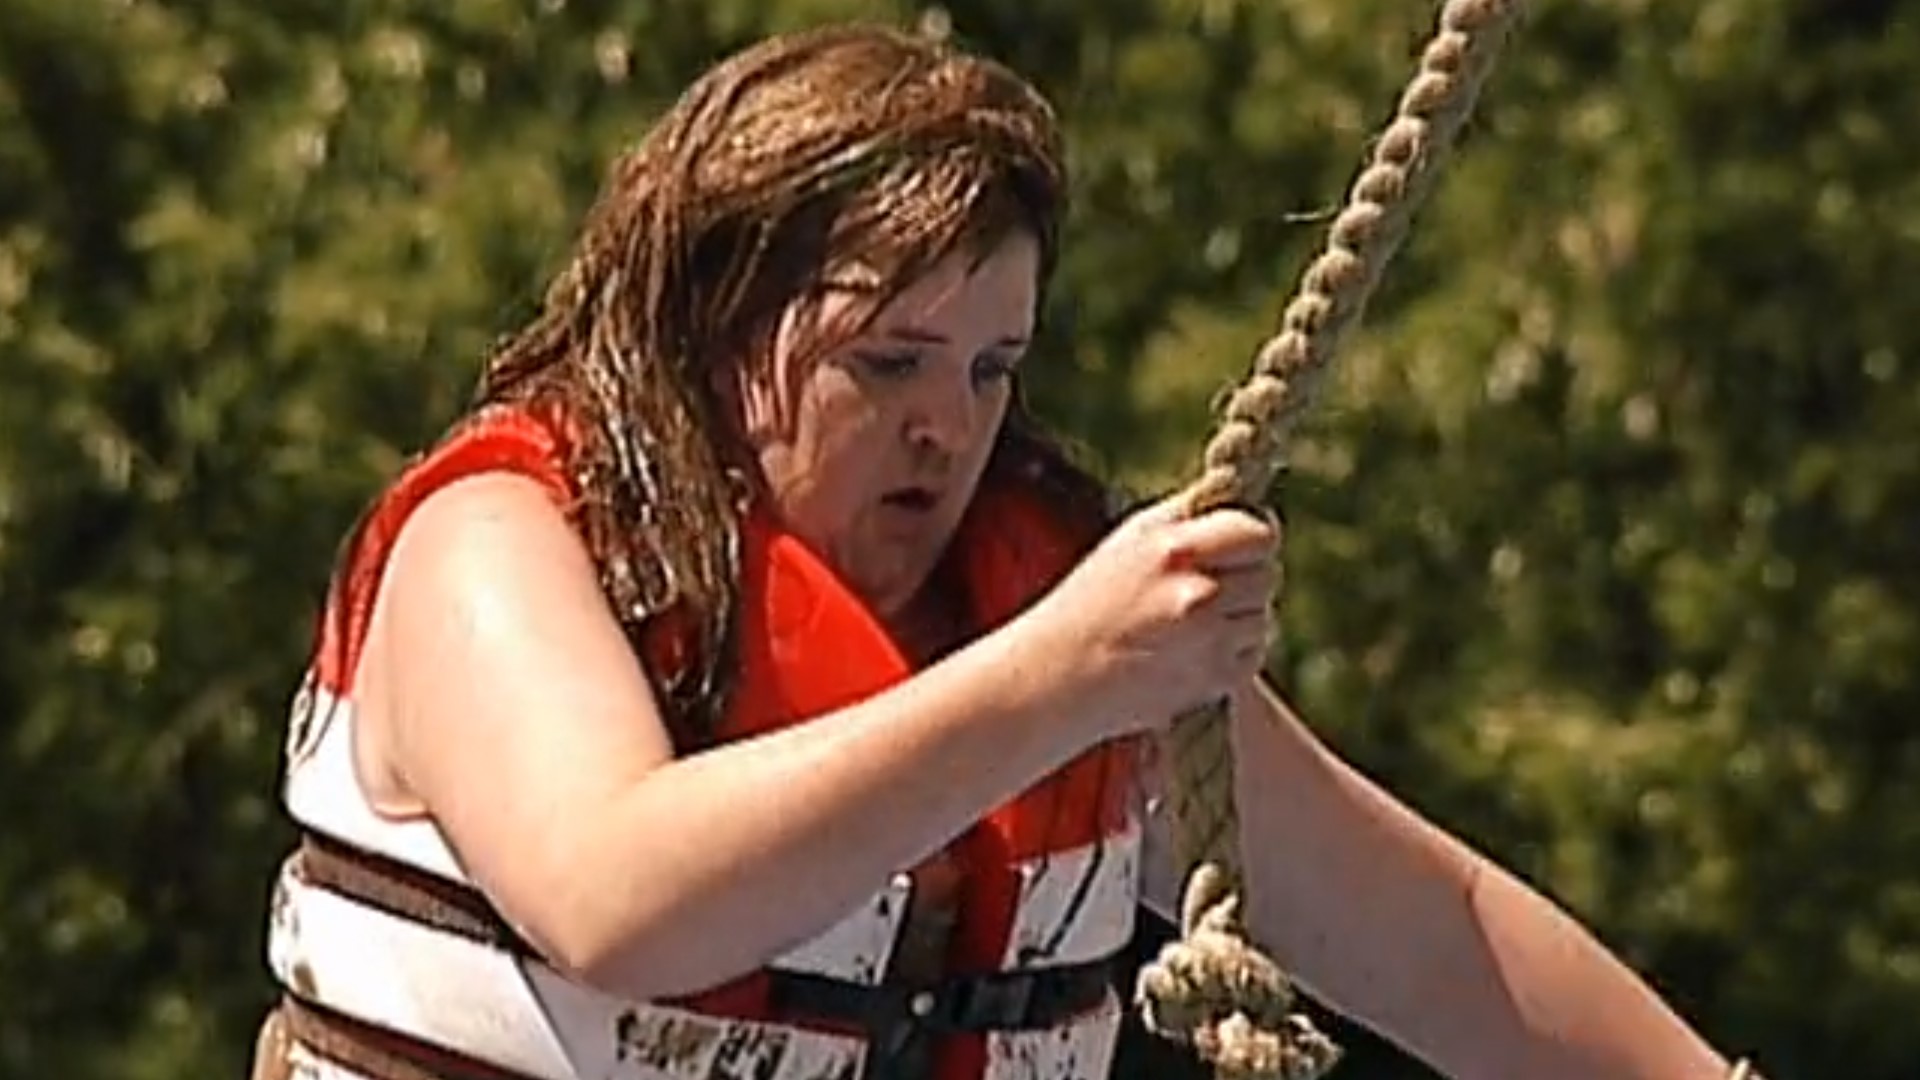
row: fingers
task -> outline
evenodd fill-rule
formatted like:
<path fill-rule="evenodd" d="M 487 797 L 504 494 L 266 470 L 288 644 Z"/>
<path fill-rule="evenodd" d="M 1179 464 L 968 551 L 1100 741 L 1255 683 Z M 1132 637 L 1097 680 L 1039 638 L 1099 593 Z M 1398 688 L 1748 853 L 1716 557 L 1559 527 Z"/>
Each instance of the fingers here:
<path fill-rule="evenodd" d="M 1188 572 L 1180 584 L 1180 607 L 1186 618 L 1197 618 L 1207 625 L 1204 635 L 1211 643 L 1205 651 L 1227 664 L 1226 675 L 1236 677 L 1263 665 L 1274 638 L 1274 588 L 1276 577 L 1264 564 L 1228 573 L 1214 574 L 1196 570 Z"/>
<path fill-rule="evenodd" d="M 1190 515 L 1190 501 L 1185 493 L 1176 493 L 1150 501 L 1132 512 L 1126 519 L 1134 523 L 1155 526 L 1169 525 L 1188 519 Z"/>
<path fill-rule="evenodd" d="M 1272 605 L 1278 577 L 1273 563 L 1254 562 L 1222 570 L 1204 566 L 1185 565 L 1176 567 L 1171 579 L 1174 610 L 1179 615 L 1200 614 L 1237 619 L 1263 616 Z"/>
<path fill-rule="evenodd" d="M 1272 519 L 1237 509 L 1224 509 L 1190 520 L 1164 526 L 1169 568 L 1189 577 L 1184 591 L 1187 610 L 1206 609 L 1214 615 L 1237 619 L 1267 617 L 1279 577 L 1279 536 Z"/>
<path fill-rule="evenodd" d="M 1239 508 L 1229 508 L 1214 511 L 1167 526 L 1172 536 L 1172 542 L 1193 566 L 1226 573 L 1247 567 L 1271 563 L 1279 556 L 1280 534 L 1275 520 Z"/>
<path fill-rule="evenodd" d="M 1202 647 L 1208 668 L 1218 666 L 1217 677 L 1233 681 L 1265 666 L 1274 638 L 1273 606 L 1280 575 L 1281 526 L 1275 514 L 1263 508 L 1224 507 L 1188 517 L 1185 497 L 1176 496 L 1151 503 L 1129 518 L 1130 527 L 1159 554 L 1161 573 L 1171 573 L 1173 613 L 1178 621 L 1196 618 L 1209 625 L 1201 634 L 1211 643 Z"/>
<path fill-rule="evenodd" d="M 1246 643 L 1236 650 L 1233 656 L 1233 667 L 1228 677 L 1228 682 L 1236 682 L 1245 677 L 1264 670 L 1271 656 L 1275 639 L 1273 634 L 1269 632 L 1261 636 L 1259 640 Z"/>
<path fill-rule="evenodd" d="M 1279 515 L 1273 508 L 1265 506 L 1226 505 L 1195 513 L 1190 493 L 1181 491 L 1144 503 L 1126 515 L 1127 519 L 1140 523 L 1164 525 L 1179 522 L 1197 522 L 1208 518 L 1237 515 L 1265 522 L 1268 527 L 1277 530 L 1281 524 Z"/>
<path fill-rule="evenodd" d="M 1216 579 L 1217 592 L 1211 601 L 1222 617 L 1232 619 L 1267 618 L 1273 608 L 1278 577 L 1264 565 L 1219 575 Z"/>
<path fill-rule="evenodd" d="M 1225 661 L 1219 676 L 1226 685 L 1235 685 L 1265 668 L 1272 654 L 1276 638 L 1276 628 L 1270 619 L 1249 619 L 1230 624 L 1230 631 L 1222 643 L 1221 654 Z"/>

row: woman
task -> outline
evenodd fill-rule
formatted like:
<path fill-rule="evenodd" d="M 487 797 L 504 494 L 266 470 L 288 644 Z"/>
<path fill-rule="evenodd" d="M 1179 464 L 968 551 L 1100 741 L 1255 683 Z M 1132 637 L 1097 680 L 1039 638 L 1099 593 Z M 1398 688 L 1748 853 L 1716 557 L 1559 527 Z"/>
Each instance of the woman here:
<path fill-rule="evenodd" d="M 1188 516 L 1170 499 L 1111 522 L 1100 489 L 1034 430 L 1013 393 L 1055 257 L 1065 186 L 1053 114 L 1031 88 L 1000 67 L 888 31 L 841 27 L 763 42 L 710 71 L 615 169 L 542 313 L 488 363 L 474 411 L 384 493 L 348 543 L 289 741 L 287 804 L 306 836 L 276 889 L 271 962 L 287 993 L 260 1040 L 259 1074 L 329 1077 L 1105 1077 L 1122 1021 L 1115 966 L 1141 926 L 1142 867 L 1161 867 L 1138 793 L 1153 782 L 1141 739 L 1195 704 L 1230 696 L 1239 740 L 1251 931 L 1319 995 L 1453 1076 L 1710 1078 L 1727 1065 L 1591 939 L 1536 894 L 1394 802 L 1324 750 L 1259 678 L 1269 640 L 1274 526 L 1239 510 Z"/>

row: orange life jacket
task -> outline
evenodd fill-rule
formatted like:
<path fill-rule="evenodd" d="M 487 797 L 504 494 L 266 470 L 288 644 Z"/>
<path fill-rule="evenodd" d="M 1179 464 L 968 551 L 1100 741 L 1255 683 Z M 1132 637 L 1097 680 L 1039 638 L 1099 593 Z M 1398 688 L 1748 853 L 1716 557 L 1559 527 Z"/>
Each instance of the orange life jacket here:
<path fill-rule="evenodd" d="M 997 978 L 1092 962 L 1119 952 L 1131 938 L 1137 898 L 1138 826 L 1133 744 L 1119 740 L 1091 749 L 1009 802 L 991 810 L 942 852 L 833 930 L 725 986 L 659 1007 L 754 1027 L 849 1034 L 843 1018 L 798 1016 L 781 1002 L 786 976 L 886 985 L 886 933 L 899 931 L 899 902 L 915 888 L 954 886 L 956 924 L 946 956 L 947 976 Z M 818 556 L 764 514 L 754 514 L 743 527 L 737 676 L 718 738 L 741 739 L 801 723 L 859 701 L 913 675 L 913 667 L 871 612 Z M 354 672 L 381 575 L 404 522 L 428 496 L 464 476 L 503 470 L 534 478 L 564 506 L 573 497 L 563 437 L 553 424 L 522 410 L 491 409 L 478 415 L 405 471 L 378 501 L 359 529 L 329 604 L 310 677 L 312 688 L 335 703 L 350 702 Z M 1042 594 L 1070 568 L 1092 538 L 1076 534 L 1024 493 L 991 487 L 981 490 L 957 532 L 950 554 L 977 632 L 988 633 Z M 982 1030 L 943 1031 L 930 1054 L 939 1080 L 990 1080 L 1024 1073 L 1013 1060 L 1042 1052 L 1047 1041 L 1075 1044 L 1074 1057 L 1110 1057 L 1119 1018 L 1111 992 L 1050 1031 L 1006 1034 Z M 434 873 L 446 872 L 368 835 L 341 835 L 317 799 L 289 801 L 305 830 Z M 290 784 L 325 726 L 297 711 L 289 748 Z M 1104 1076 L 1107 1062 L 1086 1061 L 1087 1076 Z M 378 1028 L 382 1016 L 351 1017 Z M 466 1047 L 439 1047 L 458 1056 Z"/>

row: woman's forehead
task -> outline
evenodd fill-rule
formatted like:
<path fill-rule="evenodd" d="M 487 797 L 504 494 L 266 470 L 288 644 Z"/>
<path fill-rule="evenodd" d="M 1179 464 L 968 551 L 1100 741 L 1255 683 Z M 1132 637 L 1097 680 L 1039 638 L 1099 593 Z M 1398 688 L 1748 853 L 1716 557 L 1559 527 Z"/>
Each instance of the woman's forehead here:
<path fill-rule="evenodd" d="M 1024 236 L 1013 236 L 983 257 L 957 249 L 938 262 L 925 274 L 912 281 L 878 311 L 872 325 L 873 331 L 905 337 L 922 336 L 952 338 L 960 328 L 970 337 L 1025 340 L 1031 332 L 1038 287 L 1039 258 L 1038 245 Z"/>

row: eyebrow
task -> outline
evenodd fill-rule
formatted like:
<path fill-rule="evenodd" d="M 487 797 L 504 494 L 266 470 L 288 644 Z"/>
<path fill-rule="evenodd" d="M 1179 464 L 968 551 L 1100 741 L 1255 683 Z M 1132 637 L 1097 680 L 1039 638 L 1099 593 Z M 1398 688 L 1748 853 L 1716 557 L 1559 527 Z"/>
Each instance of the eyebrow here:
<path fill-rule="evenodd" d="M 930 329 L 912 325 L 889 327 L 882 336 L 896 340 L 918 344 L 947 345 L 951 343 L 946 336 Z M 1024 348 L 1031 343 L 1029 336 L 1011 335 L 994 342 L 994 348 Z"/>

